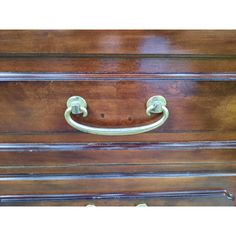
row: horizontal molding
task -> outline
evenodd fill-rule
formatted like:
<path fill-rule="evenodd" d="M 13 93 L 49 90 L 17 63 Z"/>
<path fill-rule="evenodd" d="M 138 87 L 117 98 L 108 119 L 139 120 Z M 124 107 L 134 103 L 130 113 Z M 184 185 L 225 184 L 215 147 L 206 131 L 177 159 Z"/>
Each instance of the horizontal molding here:
<path fill-rule="evenodd" d="M 236 149 L 236 141 L 217 141 L 213 142 L 209 141 L 204 141 L 202 142 L 175 142 L 177 143 L 169 142 L 152 143 L 150 142 L 147 143 L 143 142 L 119 142 L 111 143 L 113 142 L 93 143 L 0 143 L 0 152 L 35 152 L 58 151 L 72 151 L 95 150 L 185 150 L 208 149 Z"/>
<path fill-rule="evenodd" d="M 12 170 L 16 169 L 20 172 L 34 169 L 36 171 L 40 169 L 44 169 L 45 170 L 51 168 L 55 168 L 58 174 L 58 169 L 63 168 L 65 172 L 63 173 L 66 173 L 66 169 L 71 168 L 82 167 L 80 168 L 88 167 L 92 167 L 93 169 L 96 167 L 108 168 L 111 167 L 134 167 L 141 166 L 146 168 L 151 167 L 171 167 L 176 170 L 176 168 L 180 167 L 196 167 L 202 169 L 204 169 L 201 167 L 207 167 L 203 170 L 209 170 L 209 166 L 218 166 L 218 168 L 222 168 L 223 165 L 225 171 L 225 165 L 229 165 L 232 167 L 231 170 L 234 169 L 236 170 L 236 162 L 220 162 L 206 163 L 202 162 L 192 163 L 185 163 L 187 162 L 181 163 L 182 162 L 172 163 L 168 162 L 166 163 L 157 164 L 149 163 L 151 164 L 135 163 L 99 163 L 93 164 L 95 163 L 89 164 L 73 164 L 55 165 L 36 165 L 38 164 L 32 165 L 20 165 L 0 166 L 0 170 Z M 29 172 L 24 172 L 27 173 L 31 173 Z"/>
<path fill-rule="evenodd" d="M 69 181 L 73 180 L 104 179 L 150 179 L 171 178 L 202 178 L 209 177 L 207 178 L 214 177 L 236 177 L 236 171 L 223 171 L 225 172 L 219 171 L 185 172 L 177 172 L 171 171 L 173 172 L 167 172 L 135 173 L 111 173 L 89 174 L 6 174 L 0 175 L 0 182 L 5 181 Z"/>
<path fill-rule="evenodd" d="M 3 58 L 101 58 L 101 59 L 105 58 L 120 59 L 118 58 L 130 59 L 134 58 L 135 59 L 151 58 L 166 59 L 199 59 L 236 59 L 236 55 L 234 54 L 160 54 L 152 54 L 154 53 L 147 54 L 143 53 L 137 54 L 130 54 L 124 53 L 120 54 L 110 53 L 103 54 L 105 53 L 86 53 L 88 54 L 82 53 L 41 53 L 43 52 L 37 53 L 17 53 L 11 52 L 9 53 L 0 53 L 0 59 Z"/>
<path fill-rule="evenodd" d="M 98 81 L 96 80 L 102 81 L 106 81 L 110 80 L 114 81 L 124 79 L 131 81 L 144 80 L 176 80 L 199 81 L 236 81 L 236 73 L 222 74 L 223 73 L 218 74 L 214 73 L 207 74 L 203 73 L 191 74 L 193 73 L 179 73 L 161 74 L 153 73 L 135 74 L 123 73 L 125 74 L 115 73 L 105 73 L 107 74 L 101 73 L 85 73 L 87 74 L 81 73 L 33 73 L 31 72 L 25 73 L 17 72 L 19 73 L 9 72 L 0 72 L 0 82 L 3 81 Z"/>
<path fill-rule="evenodd" d="M 122 194 L 118 193 L 98 194 L 43 194 L 21 195 L 9 195 L 5 196 L 0 194 L 0 204 L 7 204 L 25 202 L 51 201 L 77 201 L 86 200 L 90 201 L 107 200 L 144 200 L 153 199 L 151 200 L 162 198 L 207 198 L 224 197 L 229 200 L 234 200 L 234 196 L 229 191 L 225 190 L 194 190 L 190 191 L 184 191 L 162 192 L 158 192 L 138 193 Z"/>

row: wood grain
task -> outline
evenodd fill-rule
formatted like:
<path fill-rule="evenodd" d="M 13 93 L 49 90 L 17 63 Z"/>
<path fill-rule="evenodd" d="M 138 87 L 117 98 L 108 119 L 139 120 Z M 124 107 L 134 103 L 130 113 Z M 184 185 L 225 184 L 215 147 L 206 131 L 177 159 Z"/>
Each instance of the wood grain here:
<path fill-rule="evenodd" d="M 110 144 L 102 143 L 98 145 L 94 144 L 19 144 L 15 145 L 9 144 L 2 144 L 0 147 L 0 170 L 1 174 L 15 174 L 19 173 L 23 174 L 58 173 L 63 173 L 67 174 L 72 173 L 128 173 L 151 172 L 155 173 L 169 171 L 234 171 L 236 168 L 235 156 L 236 152 L 236 147 L 235 142 L 214 142 L 212 143 L 206 142 L 198 143 L 189 142 L 185 143 L 160 143 L 152 144 L 134 143 Z"/>
<path fill-rule="evenodd" d="M 114 176 L 116 175 L 94 175 L 96 176 L 88 175 L 42 175 L 16 176 L 2 176 L 0 179 L 1 196 L 11 195 L 40 194 L 109 194 L 113 193 L 118 194 L 138 193 L 147 192 L 164 192 L 183 191 L 222 190 L 226 190 L 234 196 L 236 192 L 235 186 L 236 172 L 225 173 L 221 172 L 222 173 L 201 173 L 189 174 L 189 172 L 184 173 L 142 174 L 135 175 L 125 174 Z M 235 201 L 233 203 L 235 206 Z"/>
<path fill-rule="evenodd" d="M 199 141 L 235 141 L 236 137 L 236 131 L 220 131 L 222 132 L 214 131 L 195 131 L 189 132 L 181 131 L 177 133 L 170 132 L 160 133 L 162 132 L 150 133 L 150 132 L 132 136 L 119 136 L 115 137 L 107 136 L 102 137 L 102 142 L 140 142 L 140 140 L 145 140 L 145 142 L 166 142 Z M 8 133 L 0 133 L 0 137 L 1 143 L 23 143 L 21 142 L 30 143 L 70 143 L 101 142 L 96 135 L 90 135 L 82 133 L 75 131 L 76 132 L 60 133 L 43 133 L 37 132 L 31 133 L 27 132 L 15 133 L 14 132 Z"/>
<path fill-rule="evenodd" d="M 218 58 L 192 58 L 188 57 L 182 58 L 168 58 L 164 57 L 160 58 L 153 58 L 143 57 L 138 58 L 114 57 L 109 58 L 99 57 L 101 58 L 93 57 L 56 57 L 58 56 L 52 57 L 48 56 L 42 57 L 0 57 L 0 70 L 4 72 L 42 72 L 81 73 L 92 74 L 90 73 L 99 74 L 103 73 L 110 74 L 136 74 L 143 73 L 147 74 L 164 73 L 236 73 L 236 60 L 231 58 L 224 58 L 220 57 Z"/>
<path fill-rule="evenodd" d="M 107 30 L 73 30 L 56 30 L 26 31 L 20 30 L 10 31 L 2 30 L 0 33 L 0 53 L 8 53 L 12 54 L 17 53 L 54 53 L 105 54 L 176 54 L 211 54 L 236 55 L 236 32 L 233 30 L 220 30 L 216 31 L 208 30 L 197 30 L 193 31 L 175 30 L 168 31 L 146 30 L 125 30 L 121 31 Z"/>
<path fill-rule="evenodd" d="M 1 135 L 22 134 L 22 138 L 20 142 L 27 142 L 24 139 L 24 134 L 46 135 L 51 134 L 73 134 L 78 133 L 78 140 L 80 136 L 80 132 L 75 130 L 66 123 L 63 115 L 66 107 L 66 101 L 70 96 L 79 95 L 86 99 L 89 109 L 89 114 L 87 118 L 79 117 L 73 117 L 78 121 L 92 126 L 105 127 L 125 127 L 138 126 L 152 122 L 159 118 L 155 114 L 150 118 L 145 115 L 145 103 L 152 95 L 163 95 L 167 99 L 170 116 L 167 122 L 163 126 L 156 130 L 149 132 L 146 136 L 152 135 L 149 140 L 156 141 L 155 137 L 159 134 L 164 134 L 171 139 L 179 133 L 210 132 L 217 134 L 228 132 L 235 134 L 236 128 L 235 118 L 236 116 L 236 96 L 235 92 L 236 86 L 236 82 L 230 79 L 226 81 L 214 81 L 171 80 L 153 78 L 150 80 L 136 80 L 88 81 L 67 81 L 66 86 L 63 81 L 38 81 L 16 82 L 2 81 L 0 84 L 0 109 L 5 112 L 0 115 L 0 131 Z M 106 140 L 103 136 L 86 135 L 88 140 L 104 141 Z M 138 135 L 127 137 L 126 140 L 132 141 L 136 140 L 141 141 L 145 141 Z M 113 137 L 109 137 L 110 142 L 117 140 Z M 178 141 L 181 141 L 181 135 Z"/>
<path fill-rule="evenodd" d="M 199 30 L 192 31 L 176 30 L 172 31 L 140 30 L 107 31 L 75 30 L 45 30 L 37 31 L 17 30 L 11 31 L 5 30 L 0 33 L 0 205 L 85 205 L 89 204 L 104 205 L 136 205 L 144 202 L 150 205 L 236 205 L 234 199 L 229 199 L 229 193 L 236 196 L 236 164 L 235 160 L 236 142 L 236 30 L 205 31 Z M 104 127 L 127 127 L 143 125 L 155 121 L 159 116 L 146 117 L 145 104 L 148 98 L 154 95 L 162 95 L 166 97 L 170 114 L 168 121 L 159 129 L 146 133 L 132 136 L 106 137 L 85 134 L 72 129 L 63 118 L 67 99 L 74 95 L 79 95 L 85 98 L 88 103 L 89 114 L 88 118 L 73 117 L 79 122 L 93 126 Z"/>

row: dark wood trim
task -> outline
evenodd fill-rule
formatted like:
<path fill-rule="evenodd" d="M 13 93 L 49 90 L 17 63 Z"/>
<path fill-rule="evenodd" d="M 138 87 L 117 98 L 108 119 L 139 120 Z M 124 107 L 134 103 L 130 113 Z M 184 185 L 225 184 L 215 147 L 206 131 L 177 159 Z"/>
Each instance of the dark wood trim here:
<path fill-rule="evenodd" d="M 121 58 L 128 59 L 138 59 L 149 58 L 168 59 L 231 59 L 235 60 L 236 59 L 236 55 L 230 55 L 232 54 L 226 55 L 216 54 L 210 55 L 212 54 L 101 54 L 103 53 L 96 54 L 92 54 L 72 53 L 0 53 L 0 58 L 15 58 L 19 59 L 34 58 L 69 58 L 95 58 L 102 59 L 106 58 L 113 59 L 117 59 Z"/>
<path fill-rule="evenodd" d="M 12 204 L 21 202 L 55 201 L 77 201 L 86 200 L 90 201 L 103 200 L 134 200 L 138 199 L 141 200 L 161 198 L 205 198 L 210 197 L 208 198 L 220 197 L 222 196 L 228 198 L 226 199 L 234 201 L 234 196 L 229 191 L 225 190 L 194 190 L 190 191 L 179 191 L 165 192 L 161 192 L 129 193 L 131 194 L 122 193 L 96 194 L 90 195 L 92 194 L 41 194 L 19 195 L 0 195 L 0 204 L 7 204 L 5 203 Z"/>
<path fill-rule="evenodd" d="M 150 143 L 140 142 L 126 142 L 108 143 L 110 142 L 96 143 L 35 143 L 0 143 L 0 152 L 37 152 L 44 151 L 42 152 L 49 151 L 71 151 L 94 150 L 188 150 L 211 149 L 236 149 L 236 141 L 217 141 L 213 142 L 209 141 L 202 142 L 180 142 L 176 143 L 168 142 L 153 143 L 149 142 Z"/>
<path fill-rule="evenodd" d="M 227 177 L 236 177 L 236 171 L 210 171 L 206 172 L 202 171 L 200 172 L 168 172 L 146 173 L 111 173 L 89 174 L 17 174 L 14 175 L 10 174 L 4 175 L 0 175 L 0 182 L 5 181 L 60 181 L 72 180 L 105 179 L 152 179 L 159 178 L 157 179 L 164 178 L 194 178 Z"/>
<path fill-rule="evenodd" d="M 194 74 L 190 73 L 182 73 L 160 74 L 102 74 L 97 74 L 95 73 L 91 74 L 69 73 L 41 73 L 29 72 L 25 73 L 17 72 L 0 72 L 0 82 L 8 81 L 97 81 L 95 80 L 104 81 L 110 80 L 113 81 L 118 81 L 125 78 L 129 81 L 143 80 L 147 81 L 148 80 L 173 80 L 208 81 L 236 81 L 236 73 L 222 73 L 218 74 L 212 73 L 207 74 L 203 73 Z"/>
<path fill-rule="evenodd" d="M 0 132 L 0 139 L 4 144 L 11 143 L 48 143 L 50 140 L 50 143 L 85 143 L 107 142 L 139 142 L 145 139 L 145 143 L 172 142 L 184 142 L 207 141 L 235 141 L 236 131 L 227 131 L 220 133 L 216 131 L 204 131 L 198 130 L 196 131 L 188 132 L 184 131 L 176 132 L 169 131 L 163 132 L 158 131 L 158 133 L 151 135 L 148 133 L 141 134 L 137 136 L 119 136 L 115 137 L 105 136 L 101 140 L 97 140 L 97 136 L 93 135 L 89 135 L 72 131 L 58 132 L 54 132 L 50 133 L 45 131 L 29 132 L 8 132 Z M 175 133 L 179 135 L 171 135 L 171 139 L 169 134 L 175 134 Z"/>

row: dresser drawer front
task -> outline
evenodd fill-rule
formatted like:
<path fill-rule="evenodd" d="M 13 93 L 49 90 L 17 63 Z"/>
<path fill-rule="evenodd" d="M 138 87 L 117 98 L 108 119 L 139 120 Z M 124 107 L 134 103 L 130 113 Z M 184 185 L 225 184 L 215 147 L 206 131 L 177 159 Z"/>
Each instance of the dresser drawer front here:
<path fill-rule="evenodd" d="M 234 183 L 236 179 L 235 171 L 227 174 L 207 173 L 200 173 L 192 174 L 186 173 L 166 174 L 151 174 L 129 175 L 52 175 L 10 176 L 1 176 L 0 181 L 1 195 L 0 197 L 2 205 L 9 204 L 13 205 L 18 203 L 33 204 L 55 204 L 59 201 L 69 202 L 80 205 L 86 204 L 109 205 L 124 204 L 131 205 L 145 203 L 151 205 L 161 205 L 165 200 L 171 204 L 197 204 L 201 203 L 211 205 L 211 204 L 228 205 L 235 205 L 234 197 L 236 192 Z"/>
<path fill-rule="evenodd" d="M 138 173 L 151 172 L 156 173 L 166 171 L 236 171 L 236 160 L 235 162 L 236 151 L 235 142 L 219 142 L 215 143 L 209 142 L 188 142 L 184 143 L 150 143 L 146 144 L 140 143 L 111 143 L 89 144 L 0 144 L 0 174 L 32 174 L 46 174 L 50 173 L 53 174 L 64 173 L 62 174 L 77 173 L 83 174 L 92 173 Z"/>
<path fill-rule="evenodd" d="M 0 115 L 0 133 L 2 142 L 10 142 L 14 135 L 16 142 L 28 142 L 33 136 L 33 142 L 39 142 L 40 140 L 53 142 L 57 141 L 61 142 L 104 141 L 108 140 L 113 141 L 159 141 L 163 136 L 165 140 L 174 141 L 182 141 L 185 134 L 193 133 L 197 135 L 205 133 L 207 138 L 211 134 L 212 139 L 231 139 L 235 138 L 236 130 L 236 125 L 235 121 L 236 115 L 236 81 L 200 81 L 153 79 L 145 80 L 145 79 L 130 81 L 122 81 L 118 80 L 110 81 L 35 81 L 15 82 L 4 81 L 0 82 L 0 110 L 2 111 Z M 146 113 L 146 103 L 149 98 L 155 95 L 163 95 L 166 99 L 170 115 L 166 122 L 160 127 L 147 133 L 124 137 L 105 137 L 82 133 L 69 126 L 65 120 L 64 115 L 66 107 L 66 102 L 69 97 L 77 95 L 82 97 L 87 101 L 88 107 L 88 116 L 77 115 L 74 119 L 77 122 L 85 124 L 93 127 L 114 128 L 141 126 L 147 124 L 155 122 L 162 115 L 154 114 L 149 117 Z M 194 135 L 190 138 L 194 139 Z"/>

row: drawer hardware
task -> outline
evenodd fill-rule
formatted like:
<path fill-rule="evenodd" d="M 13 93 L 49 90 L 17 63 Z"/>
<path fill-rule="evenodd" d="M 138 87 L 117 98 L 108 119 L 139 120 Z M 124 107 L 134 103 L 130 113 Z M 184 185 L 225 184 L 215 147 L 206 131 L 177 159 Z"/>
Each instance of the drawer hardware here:
<path fill-rule="evenodd" d="M 149 206 L 145 203 L 141 203 L 137 205 L 135 206 L 137 207 L 147 207 Z"/>
<path fill-rule="evenodd" d="M 160 96 L 154 96 L 149 99 L 146 104 L 146 114 L 149 116 L 154 113 L 163 113 L 162 118 L 157 121 L 151 124 L 146 125 L 138 127 L 122 128 L 101 128 L 93 127 L 77 123 L 72 119 L 71 114 L 81 114 L 85 117 L 88 116 L 87 103 L 82 97 L 78 96 L 73 96 L 68 99 L 67 104 L 67 108 L 64 114 L 66 120 L 69 125 L 78 130 L 87 133 L 101 135 L 129 135 L 143 133 L 157 128 L 164 124 L 167 119 L 169 115 L 169 112 L 166 106 L 166 101 L 164 97 Z"/>
<path fill-rule="evenodd" d="M 96 207 L 96 205 L 92 204 L 87 204 L 86 207 Z"/>
<path fill-rule="evenodd" d="M 135 206 L 137 207 L 147 207 L 149 206 L 145 203 L 141 203 L 137 205 Z M 94 207 L 97 205 L 91 204 L 87 204 L 86 207 Z"/>

